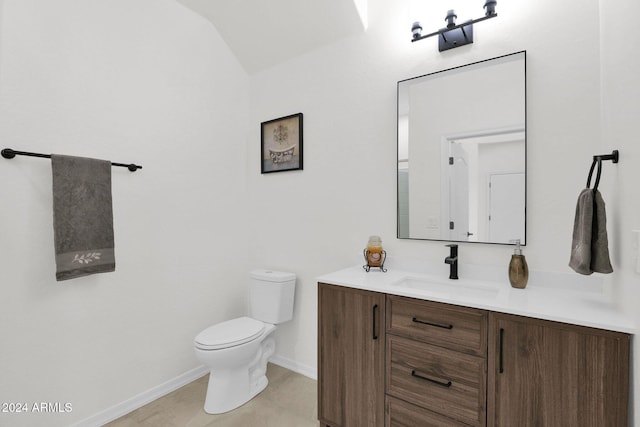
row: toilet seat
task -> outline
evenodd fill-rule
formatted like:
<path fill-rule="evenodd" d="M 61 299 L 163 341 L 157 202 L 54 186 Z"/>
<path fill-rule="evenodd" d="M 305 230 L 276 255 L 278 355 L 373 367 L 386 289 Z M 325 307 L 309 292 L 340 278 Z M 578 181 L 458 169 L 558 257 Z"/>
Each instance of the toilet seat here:
<path fill-rule="evenodd" d="M 196 347 L 205 350 L 218 350 L 237 346 L 252 341 L 261 335 L 265 329 L 265 325 L 263 322 L 247 317 L 238 318 L 222 322 L 207 328 L 196 336 L 195 341 Z"/>

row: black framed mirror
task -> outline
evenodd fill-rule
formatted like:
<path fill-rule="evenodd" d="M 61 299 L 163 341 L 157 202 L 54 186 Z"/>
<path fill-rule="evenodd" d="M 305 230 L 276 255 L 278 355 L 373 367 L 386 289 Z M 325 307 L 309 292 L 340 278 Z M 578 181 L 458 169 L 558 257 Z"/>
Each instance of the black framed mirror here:
<path fill-rule="evenodd" d="M 507 244 L 517 240 L 526 245 L 526 52 L 522 51 L 405 80 L 398 82 L 398 160 L 397 237 L 403 239 L 416 239 Z"/>

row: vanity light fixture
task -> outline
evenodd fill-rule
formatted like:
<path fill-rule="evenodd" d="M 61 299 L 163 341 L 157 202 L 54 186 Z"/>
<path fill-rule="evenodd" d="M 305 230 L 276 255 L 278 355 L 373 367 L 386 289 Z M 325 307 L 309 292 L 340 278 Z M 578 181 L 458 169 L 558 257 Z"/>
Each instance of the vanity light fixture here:
<path fill-rule="evenodd" d="M 448 10 L 445 20 L 447 23 L 446 27 L 422 36 L 422 27 L 419 22 L 414 22 L 411 30 L 413 35 L 412 42 L 438 35 L 440 52 L 473 43 L 473 24 L 478 22 L 497 17 L 495 9 L 497 2 L 496 0 L 486 0 L 484 5 L 485 13 L 484 17 L 466 21 L 460 24 L 456 24 L 457 15 L 454 10 Z"/>

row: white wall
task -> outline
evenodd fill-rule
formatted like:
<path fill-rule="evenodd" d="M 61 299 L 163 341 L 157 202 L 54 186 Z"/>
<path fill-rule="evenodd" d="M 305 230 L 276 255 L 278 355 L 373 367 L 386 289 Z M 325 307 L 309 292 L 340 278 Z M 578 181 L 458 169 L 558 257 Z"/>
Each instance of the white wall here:
<path fill-rule="evenodd" d="M 408 1 L 369 0 L 369 30 L 248 78 L 210 25 L 170 0 L 0 0 L 0 146 L 31 151 L 67 153 L 143 164 L 142 172 L 113 171 L 117 272 L 56 284 L 54 277 L 49 161 L 29 158 L 0 159 L 0 287 L 0 401 L 72 401 L 73 413 L 2 417 L 0 425 L 68 426 L 198 366 L 192 352 L 192 339 L 201 328 L 244 311 L 246 270 L 258 266 L 295 271 L 298 276 L 295 319 L 277 330 L 279 357 L 312 372 L 316 365 L 316 276 L 356 263 L 369 235 L 379 233 L 389 254 L 439 262 L 447 253 L 442 243 L 396 240 L 396 81 L 516 51 L 527 49 L 528 115 L 528 235 L 525 253 L 532 270 L 567 272 L 575 200 L 584 183 L 592 155 L 619 147 L 622 157 L 619 165 L 606 164 L 602 184 L 609 215 L 609 230 L 615 273 L 608 278 L 617 297 L 632 314 L 639 296 L 629 229 L 640 228 L 637 192 L 639 151 L 633 124 L 638 112 L 637 35 L 633 31 L 630 1 L 622 0 L 600 12 L 598 0 L 580 1 L 502 2 L 498 18 L 478 24 L 473 45 L 438 54 L 436 38 L 410 44 Z M 304 113 L 304 171 L 260 175 L 260 122 L 298 112 Z M 506 267 L 512 250 L 506 246 L 467 244 L 460 247 L 461 262 Z M 567 31 L 567 19 L 578 12 L 583 31 Z M 606 43 L 625 38 L 629 44 Z"/>
<path fill-rule="evenodd" d="M 527 50 L 528 180 L 527 260 L 532 271 L 571 272 L 568 265 L 576 197 L 584 186 L 592 156 L 620 147 L 622 160 L 618 165 L 604 164 L 602 195 L 609 204 L 609 234 L 616 272 L 611 284 L 613 291 L 631 310 L 638 300 L 638 275 L 632 271 L 630 229 L 640 227 L 637 188 L 639 177 L 637 140 L 632 123 L 639 113 L 636 79 L 639 59 L 633 52 L 634 39 L 630 1 L 620 1 L 601 17 L 598 0 L 523 2 L 500 2 L 499 17 L 476 25 L 475 44 L 439 54 L 436 38 L 410 44 L 410 25 L 414 18 L 407 13 L 408 2 L 369 1 L 369 27 L 365 34 L 354 36 L 251 77 L 251 124 L 247 151 L 250 211 L 258 213 L 250 220 L 253 242 L 249 250 L 250 264 L 262 264 L 295 271 L 299 277 L 295 320 L 279 329 L 279 354 L 305 366 L 316 367 L 316 276 L 354 264 L 370 234 L 380 234 L 388 254 L 440 262 L 448 252 L 441 242 L 396 240 L 396 81 L 415 76 L 521 50 Z M 259 122 L 297 112 L 304 112 L 304 171 L 261 176 L 259 172 Z M 486 264 L 507 268 L 512 249 L 504 245 L 463 244 L 460 249 L 461 263 Z M 614 47 L 600 42 L 600 20 L 607 24 L 606 40 L 627 39 L 628 43 Z M 579 14 L 580 30 L 568 31 L 568 20 Z M 604 129 L 615 132 L 615 138 L 601 137 Z"/>
<path fill-rule="evenodd" d="M 0 415 L 0 426 L 64 426 L 91 416 L 198 366 L 193 350 L 193 337 L 205 327 L 244 312 L 247 276 L 246 193 L 246 124 L 248 117 L 248 78 L 210 23 L 172 0 L 4 0 L 1 11 L 0 62 L 0 145 L 18 150 L 94 157 L 141 164 L 143 169 L 132 174 L 122 167 L 113 169 L 113 193 L 117 272 L 56 283 L 54 263 L 50 161 L 25 157 L 0 162 L 0 402 L 71 402 L 72 413 Z"/>

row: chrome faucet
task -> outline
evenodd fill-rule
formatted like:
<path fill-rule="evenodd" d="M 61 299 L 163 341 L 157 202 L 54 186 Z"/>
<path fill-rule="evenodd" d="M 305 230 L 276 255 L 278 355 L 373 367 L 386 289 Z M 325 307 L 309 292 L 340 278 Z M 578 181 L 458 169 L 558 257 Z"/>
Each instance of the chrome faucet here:
<path fill-rule="evenodd" d="M 445 246 L 450 247 L 450 255 L 445 258 L 444 262 L 450 265 L 450 272 L 449 279 L 456 280 L 458 279 L 458 244 L 449 244 Z"/>

